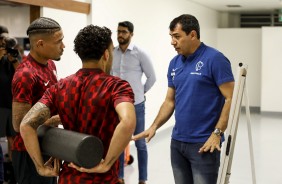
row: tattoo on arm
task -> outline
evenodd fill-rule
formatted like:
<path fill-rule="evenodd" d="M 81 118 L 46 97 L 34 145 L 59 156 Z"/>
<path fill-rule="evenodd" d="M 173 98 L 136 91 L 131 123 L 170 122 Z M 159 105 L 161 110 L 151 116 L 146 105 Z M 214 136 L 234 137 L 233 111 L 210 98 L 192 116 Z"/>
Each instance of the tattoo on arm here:
<path fill-rule="evenodd" d="M 49 118 L 50 118 L 50 110 L 45 104 L 38 102 L 28 111 L 28 112 L 24 118 L 22 122 L 28 124 L 35 129 L 36 129 L 41 125 Z"/>

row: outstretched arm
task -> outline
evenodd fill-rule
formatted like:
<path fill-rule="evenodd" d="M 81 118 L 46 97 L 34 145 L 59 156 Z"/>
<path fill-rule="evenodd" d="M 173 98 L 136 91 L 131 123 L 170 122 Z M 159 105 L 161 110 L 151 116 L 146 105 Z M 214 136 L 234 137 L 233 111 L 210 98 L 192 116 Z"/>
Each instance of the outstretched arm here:
<path fill-rule="evenodd" d="M 174 111 L 175 103 L 175 89 L 169 87 L 167 93 L 165 100 L 162 105 L 158 113 L 158 114 L 150 128 L 136 135 L 131 139 L 136 140 L 143 138 L 146 138 L 146 141 L 149 142 L 154 136 L 157 129 L 159 128 L 169 120 Z"/>

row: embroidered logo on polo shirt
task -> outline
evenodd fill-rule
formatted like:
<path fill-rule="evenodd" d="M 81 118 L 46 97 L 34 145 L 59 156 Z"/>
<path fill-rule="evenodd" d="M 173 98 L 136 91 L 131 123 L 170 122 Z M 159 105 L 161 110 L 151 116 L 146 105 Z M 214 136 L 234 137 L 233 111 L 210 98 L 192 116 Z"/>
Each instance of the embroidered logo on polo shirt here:
<path fill-rule="evenodd" d="M 202 61 L 198 61 L 195 67 L 196 72 L 192 72 L 189 74 L 196 75 L 201 75 L 201 73 L 197 71 L 200 71 L 204 65 Z"/>
<path fill-rule="evenodd" d="M 172 69 L 171 75 L 172 77 L 172 81 L 173 79 L 174 81 L 175 73 L 178 68 L 174 68 L 176 69 Z"/>
<path fill-rule="evenodd" d="M 195 70 L 196 68 L 196 71 L 202 70 L 201 69 L 204 65 L 202 61 L 199 61 L 196 65 Z"/>

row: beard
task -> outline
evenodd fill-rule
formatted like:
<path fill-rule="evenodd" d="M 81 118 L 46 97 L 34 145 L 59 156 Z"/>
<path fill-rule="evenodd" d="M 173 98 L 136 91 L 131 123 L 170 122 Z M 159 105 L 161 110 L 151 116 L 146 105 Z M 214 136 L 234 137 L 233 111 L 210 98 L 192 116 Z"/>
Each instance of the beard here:
<path fill-rule="evenodd" d="M 60 61 L 61 59 L 61 57 L 63 53 L 63 51 L 61 51 L 60 55 L 56 56 L 58 57 L 52 59 L 53 58 L 49 58 L 51 59 L 55 61 Z"/>
<path fill-rule="evenodd" d="M 118 39 L 118 43 L 121 45 L 125 45 L 129 43 L 130 39 L 131 38 L 125 38 L 119 37 Z"/>
<path fill-rule="evenodd" d="M 56 61 L 60 61 L 61 59 L 61 57 L 59 57 L 52 60 Z"/>

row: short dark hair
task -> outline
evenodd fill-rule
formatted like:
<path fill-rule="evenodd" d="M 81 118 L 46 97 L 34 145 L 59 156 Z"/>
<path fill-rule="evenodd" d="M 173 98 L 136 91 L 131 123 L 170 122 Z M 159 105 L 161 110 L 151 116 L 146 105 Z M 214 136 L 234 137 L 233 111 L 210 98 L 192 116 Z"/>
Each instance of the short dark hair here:
<path fill-rule="evenodd" d="M 0 25 L 0 34 L 5 33 L 9 33 L 7 27 Z"/>
<path fill-rule="evenodd" d="M 106 49 L 108 49 L 111 43 L 112 43 L 111 34 L 112 34 L 111 30 L 106 27 L 101 27 L 90 24 L 79 31 L 74 41 L 74 50 L 78 55 L 81 59 L 82 61 L 91 59 L 98 60 L 101 58 Z"/>
<path fill-rule="evenodd" d="M 8 34 L 9 33 L 7 27 L 0 25 L 0 38 L 4 38 L 6 34 Z"/>
<path fill-rule="evenodd" d="M 35 34 L 52 34 L 60 30 L 61 30 L 61 25 L 60 27 L 59 23 L 54 20 L 50 18 L 44 17 L 40 17 L 32 22 L 29 26 L 26 33 L 27 33 L 28 36 Z"/>
<path fill-rule="evenodd" d="M 188 14 L 184 14 L 177 17 L 172 20 L 169 27 L 170 31 L 173 31 L 178 23 L 182 25 L 182 29 L 187 35 L 193 30 L 195 30 L 197 34 L 197 38 L 200 39 L 200 26 L 198 21 L 195 16 Z"/>
<path fill-rule="evenodd" d="M 127 21 L 122 21 L 124 22 L 120 22 L 119 21 L 118 26 L 125 27 L 127 27 L 130 33 L 132 33 L 134 30 L 134 26 L 131 22 Z"/>

